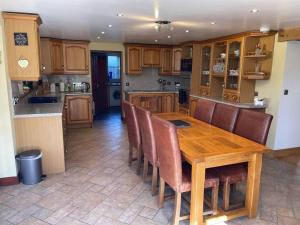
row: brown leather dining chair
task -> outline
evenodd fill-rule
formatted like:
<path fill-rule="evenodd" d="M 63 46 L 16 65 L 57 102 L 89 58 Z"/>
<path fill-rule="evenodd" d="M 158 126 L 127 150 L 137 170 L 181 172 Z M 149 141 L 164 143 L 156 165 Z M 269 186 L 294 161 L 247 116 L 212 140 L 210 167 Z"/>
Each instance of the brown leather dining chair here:
<path fill-rule="evenodd" d="M 203 99 L 199 99 L 197 103 L 194 115 L 194 119 L 195 118 L 202 121 L 210 124 L 212 120 L 213 115 L 216 103 L 208 100 Z"/>
<path fill-rule="evenodd" d="M 232 132 L 234 129 L 235 124 L 238 116 L 239 110 L 239 108 L 229 105 L 218 103 L 217 103 L 214 110 L 212 118 L 212 125 L 216 126 L 230 132 Z"/>
<path fill-rule="evenodd" d="M 189 215 L 184 216 L 180 216 L 181 200 L 182 193 L 191 191 L 191 167 L 187 164 L 182 165 L 182 160 L 176 131 L 176 127 L 171 123 L 155 116 L 152 116 L 152 121 L 157 152 L 159 164 L 160 185 L 159 190 L 159 207 L 162 207 L 164 200 L 165 182 L 175 191 L 175 201 L 173 219 L 173 224 L 177 225 L 182 220 L 189 219 Z M 217 211 L 218 199 L 218 190 L 219 182 L 218 178 L 214 175 L 207 171 L 206 173 L 205 188 L 212 188 L 212 197 L 211 204 L 213 209 L 212 212 L 214 215 Z"/>
<path fill-rule="evenodd" d="M 136 149 L 137 153 L 137 158 L 138 162 L 137 173 L 139 174 L 141 166 L 141 160 L 142 156 L 141 147 L 141 138 L 137 118 L 134 105 L 127 101 L 122 101 L 122 107 L 124 112 L 125 120 L 127 127 L 129 146 L 129 154 L 128 163 L 130 167 L 132 163 L 132 161 L 136 160 L 133 158 L 133 150 Z"/>
<path fill-rule="evenodd" d="M 148 167 L 149 163 L 151 164 L 153 169 L 152 172 L 152 195 L 156 194 L 157 190 L 158 167 L 158 162 L 155 143 L 152 124 L 151 119 L 151 112 L 144 109 L 140 107 L 135 106 L 136 113 L 138 121 L 140 131 L 141 135 L 141 144 L 142 142 L 141 148 L 143 152 L 144 156 L 144 160 L 143 179 L 145 180 L 147 176 L 148 172 Z"/>
<path fill-rule="evenodd" d="M 235 127 L 234 132 L 236 134 L 261 144 L 265 145 L 269 131 L 273 116 L 268 114 L 254 111 L 250 110 L 241 109 L 238 116 Z M 216 168 L 216 171 L 219 176 L 220 181 L 223 185 L 223 201 L 222 205 L 224 210 L 229 210 L 230 206 L 230 186 L 239 182 L 245 181 L 247 178 L 247 163 L 241 163 L 239 164 L 233 165 Z"/>

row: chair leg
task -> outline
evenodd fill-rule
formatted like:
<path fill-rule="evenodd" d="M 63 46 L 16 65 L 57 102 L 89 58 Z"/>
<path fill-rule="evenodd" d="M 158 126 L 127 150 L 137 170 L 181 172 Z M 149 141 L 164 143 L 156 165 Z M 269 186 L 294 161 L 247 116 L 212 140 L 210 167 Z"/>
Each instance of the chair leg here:
<path fill-rule="evenodd" d="M 131 144 L 129 144 L 129 152 L 128 165 L 131 166 L 132 164 L 132 163 L 133 159 L 132 161 L 133 155 L 133 148 Z"/>
<path fill-rule="evenodd" d="M 152 195 L 155 195 L 157 192 L 157 185 L 158 167 L 157 167 L 153 165 L 152 180 Z"/>
<path fill-rule="evenodd" d="M 149 164 L 147 159 L 145 155 L 144 157 L 144 161 L 143 174 L 143 180 L 145 181 L 147 177 L 148 173 L 148 166 Z"/>
<path fill-rule="evenodd" d="M 212 207 L 213 215 L 216 215 L 218 210 L 218 194 L 219 186 L 215 186 L 217 187 L 213 187 L 212 190 L 211 203 Z"/>
<path fill-rule="evenodd" d="M 159 194 L 158 202 L 159 208 L 162 208 L 164 201 L 165 184 L 165 181 L 160 177 L 159 193 Z"/>
<path fill-rule="evenodd" d="M 230 210 L 229 209 L 230 192 L 230 184 L 229 182 L 225 182 L 223 186 L 223 209 L 226 211 Z"/>
<path fill-rule="evenodd" d="M 137 162 L 138 160 L 137 164 L 138 162 L 137 169 L 136 173 L 139 175 L 140 173 L 142 161 L 142 153 L 141 149 L 137 149 Z"/>
<path fill-rule="evenodd" d="M 173 215 L 173 223 L 171 224 L 175 225 L 179 225 L 180 220 L 180 216 L 181 200 L 181 193 L 177 192 L 175 194 L 174 214 Z"/>

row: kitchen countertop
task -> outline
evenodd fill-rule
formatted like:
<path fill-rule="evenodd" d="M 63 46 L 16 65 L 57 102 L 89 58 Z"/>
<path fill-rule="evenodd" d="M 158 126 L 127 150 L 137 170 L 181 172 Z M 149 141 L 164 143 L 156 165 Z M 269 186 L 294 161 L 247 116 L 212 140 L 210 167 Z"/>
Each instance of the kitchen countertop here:
<path fill-rule="evenodd" d="M 194 97 L 209 100 L 219 103 L 221 103 L 233 106 L 240 108 L 257 109 L 262 109 L 267 108 L 267 106 L 266 104 L 261 106 L 262 105 L 256 105 L 253 103 L 235 103 L 223 100 L 222 98 L 218 97 L 206 97 L 194 95 L 189 95 L 192 97 Z"/>
<path fill-rule="evenodd" d="M 48 103 L 28 104 L 16 104 L 14 107 L 14 118 L 22 118 L 39 117 L 58 116 L 62 116 L 65 96 L 70 95 L 90 95 L 93 93 L 87 92 L 58 92 L 56 93 L 49 93 L 37 96 L 53 96 L 58 97 L 58 102 L 56 103 Z"/>
<path fill-rule="evenodd" d="M 125 90 L 124 92 L 129 94 L 136 93 L 178 93 L 178 90 Z"/>

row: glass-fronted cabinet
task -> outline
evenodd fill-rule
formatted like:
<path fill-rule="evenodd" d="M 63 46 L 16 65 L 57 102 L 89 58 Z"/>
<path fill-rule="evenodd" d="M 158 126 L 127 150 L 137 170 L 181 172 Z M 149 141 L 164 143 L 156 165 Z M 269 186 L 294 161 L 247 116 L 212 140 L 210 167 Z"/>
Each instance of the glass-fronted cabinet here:
<path fill-rule="evenodd" d="M 234 90 L 238 90 L 240 81 L 240 75 L 241 69 L 240 71 L 241 61 L 241 60 L 242 39 L 236 39 L 228 42 L 228 62 L 227 67 L 226 82 L 225 80 L 226 85 L 226 89 Z"/>
<path fill-rule="evenodd" d="M 211 45 L 207 45 L 202 47 L 202 53 L 201 74 L 200 85 L 203 86 L 209 86 L 210 84 L 210 72 L 211 56 L 211 52 L 212 48 Z"/>

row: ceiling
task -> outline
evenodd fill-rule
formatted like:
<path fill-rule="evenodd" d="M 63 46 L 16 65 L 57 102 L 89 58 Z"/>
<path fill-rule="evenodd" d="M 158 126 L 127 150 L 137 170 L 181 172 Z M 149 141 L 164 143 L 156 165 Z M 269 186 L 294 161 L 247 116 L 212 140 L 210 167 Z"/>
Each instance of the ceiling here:
<path fill-rule="evenodd" d="M 262 26 L 277 30 L 281 28 L 300 26 L 300 0 L 254 0 L 0 0 L 0 11 L 10 11 L 32 13 L 37 13 L 41 16 L 43 23 L 40 28 L 41 36 L 45 36 L 70 39 L 86 39 L 92 41 L 156 43 L 173 44 L 191 40 L 201 40 L 240 32 L 250 30 L 257 30 Z M 167 20 L 172 21 L 171 28 L 167 26 L 161 28 L 160 32 L 155 31 L 155 20 Z M 252 13 L 249 11 L 255 8 L 258 9 L 259 13 Z M 123 13 L 122 17 L 117 16 L 118 13 Z M 217 23 L 212 26 L 211 22 Z M 111 24 L 111 29 L 107 26 Z"/>

